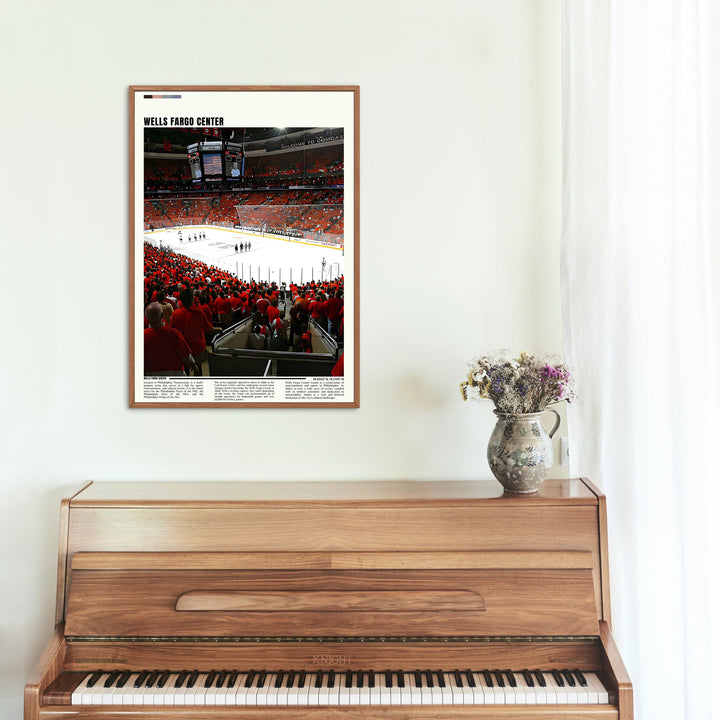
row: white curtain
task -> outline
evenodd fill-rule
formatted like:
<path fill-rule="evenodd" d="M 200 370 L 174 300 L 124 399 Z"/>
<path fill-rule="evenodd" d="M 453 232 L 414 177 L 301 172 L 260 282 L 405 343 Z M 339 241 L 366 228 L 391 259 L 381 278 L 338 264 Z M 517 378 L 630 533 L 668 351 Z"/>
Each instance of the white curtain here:
<path fill-rule="evenodd" d="M 720 356 L 720 2 L 716 0 L 563 0 L 563 231 L 562 254 L 563 314 L 566 359 L 577 371 L 579 401 L 568 410 L 572 474 L 588 476 L 600 485 L 608 497 L 613 628 L 634 685 L 637 720 L 720 720 Z"/>

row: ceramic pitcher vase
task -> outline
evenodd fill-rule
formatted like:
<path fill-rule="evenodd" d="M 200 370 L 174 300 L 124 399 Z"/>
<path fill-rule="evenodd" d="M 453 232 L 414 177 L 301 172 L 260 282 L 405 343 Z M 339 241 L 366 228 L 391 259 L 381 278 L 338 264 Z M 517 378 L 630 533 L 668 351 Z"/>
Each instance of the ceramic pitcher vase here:
<path fill-rule="evenodd" d="M 498 418 L 488 445 L 487 458 L 492 472 L 507 492 L 527 494 L 536 492 L 547 477 L 553 464 L 553 449 L 551 439 L 559 427 L 561 420 L 560 416 L 555 410 L 547 409 L 543 412 L 511 414 L 493 411 Z M 545 412 L 552 412 L 556 417 L 554 428 L 548 433 L 540 420 Z"/>

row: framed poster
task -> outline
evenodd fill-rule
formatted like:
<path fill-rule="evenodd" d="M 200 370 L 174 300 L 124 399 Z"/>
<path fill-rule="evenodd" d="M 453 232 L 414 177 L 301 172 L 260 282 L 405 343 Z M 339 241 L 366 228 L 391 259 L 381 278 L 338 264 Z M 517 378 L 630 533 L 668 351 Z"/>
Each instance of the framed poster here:
<path fill-rule="evenodd" d="M 359 407 L 359 88 L 355 86 L 131 86 L 130 91 L 130 343 L 130 407 Z"/>

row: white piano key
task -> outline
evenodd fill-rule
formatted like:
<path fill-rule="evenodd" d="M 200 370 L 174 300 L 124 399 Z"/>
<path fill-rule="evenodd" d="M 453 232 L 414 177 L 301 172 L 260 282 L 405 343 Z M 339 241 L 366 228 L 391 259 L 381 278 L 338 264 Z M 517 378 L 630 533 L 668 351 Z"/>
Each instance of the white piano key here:
<path fill-rule="evenodd" d="M 589 704 L 607 704 L 609 700 L 607 691 L 604 687 L 595 673 L 585 672 L 584 675 L 588 683 Z"/>
<path fill-rule="evenodd" d="M 433 673 L 433 684 L 431 690 L 431 705 L 440 705 L 444 703 L 442 701 L 443 697 L 443 692 L 438 683 L 437 677 Z"/>
<path fill-rule="evenodd" d="M 461 672 L 461 676 L 463 683 L 462 687 L 463 699 L 463 704 L 474 704 L 475 700 L 475 696 L 474 689 L 471 685 L 466 672 Z"/>
<path fill-rule="evenodd" d="M 403 673 L 403 679 L 404 683 L 400 690 L 400 705 L 408 705 L 417 704 L 416 700 L 416 696 L 413 690 L 412 677 L 410 673 Z"/>
<path fill-rule="evenodd" d="M 312 695 L 316 695 L 316 691 L 314 687 L 315 679 L 313 673 L 306 673 L 304 679 L 304 683 L 302 686 L 298 686 L 298 705 L 307 706 L 311 704 L 310 699 Z"/>
<path fill-rule="evenodd" d="M 438 682 L 438 686 L 440 690 L 441 696 L 440 704 L 446 705 L 450 705 L 454 704 L 454 699 L 452 689 L 448 681 L 449 673 L 436 673 L 436 677 L 443 679 L 443 683 Z"/>
<path fill-rule="evenodd" d="M 382 705 L 391 705 L 391 687 L 387 685 L 386 676 L 386 672 L 376 673 L 376 685 L 379 689 L 379 703 Z"/>
<path fill-rule="evenodd" d="M 271 673 L 258 672 L 252 680 L 250 687 L 245 690 L 245 704 L 254 706 L 264 704 L 263 700 L 267 695 L 271 686 L 275 691 L 274 684 L 277 676 L 273 675 L 271 680 Z M 279 695 L 287 691 L 279 687 L 273 696 L 274 704 L 287 704 L 280 702 Z"/>
<path fill-rule="evenodd" d="M 368 688 L 369 705 L 377 705 L 381 704 L 382 692 L 382 688 L 385 683 L 385 677 L 384 673 L 373 672 L 373 686 Z"/>
<path fill-rule="evenodd" d="M 369 679 L 365 675 L 363 685 L 359 690 L 358 704 L 362 706 L 370 705 L 370 694 Z"/>
<path fill-rule="evenodd" d="M 509 695 L 514 698 L 514 704 L 519 705 L 525 705 L 525 690 L 518 680 L 518 674 L 514 672 L 507 672 L 503 674 L 506 679 L 506 689 Z M 514 679 L 514 683 L 510 681 Z"/>
<path fill-rule="evenodd" d="M 317 675 L 314 673 L 308 674 L 307 681 L 307 687 L 306 704 L 309 706 L 317 706 L 321 703 L 319 702 L 320 692 L 320 688 L 316 687 Z"/>
<path fill-rule="evenodd" d="M 468 704 L 474 704 L 478 705 L 485 704 L 485 696 L 483 688 L 479 681 L 478 674 L 471 672 L 470 674 L 474 682 L 474 686 L 471 686 L 467 678 L 467 674 L 464 674 L 466 680 L 471 694 L 471 699 Z"/>
<path fill-rule="evenodd" d="M 393 672 L 391 677 L 390 698 L 390 704 L 394 706 L 397 705 L 401 705 L 402 701 L 402 694 L 399 685 L 398 675 Z"/>
<path fill-rule="evenodd" d="M 421 705 L 433 705 L 433 694 L 432 690 L 427 683 L 427 679 L 425 673 L 421 673 L 421 686 L 420 684 Z"/>
<path fill-rule="evenodd" d="M 538 704 L 537 697 L 537 690 L 538 684 L 536 679 L 531 674 L 532 685 L 529 684 L 526 679 L 524 673 L 516 673 L 516 679 L 518 683 L 518 686 L 522 688 L 524 696 L 523 704 Z"/>
<path fill-rule="evenodd" d="M 465 704 L 465 698 L 462 691 L 462 687 L 458 684 L 454 673 L 446 673 L 446 682 L 451 694 L 451 704 Z"/>
<path fill-rule="evenodd" d="M 267 704 L 271 706 L 275 706 L 279 704 L 279 700 L 280 688 L 275 687 L 278 676 L 278 673 L 268 673 L 266 679 L 267 689 L 267 693 L 265 696 L 267 699 Z M 257 691 L 256 696 L 257 698 Z"/>
<path fill-rule="evenodd" d="M 84 694 L 88 691 L 88 683 L 93 673 L 88 673 L 71 695 L 71 704 L 75 705 L 79 705 L 83 704 L 83 698 Z"/>

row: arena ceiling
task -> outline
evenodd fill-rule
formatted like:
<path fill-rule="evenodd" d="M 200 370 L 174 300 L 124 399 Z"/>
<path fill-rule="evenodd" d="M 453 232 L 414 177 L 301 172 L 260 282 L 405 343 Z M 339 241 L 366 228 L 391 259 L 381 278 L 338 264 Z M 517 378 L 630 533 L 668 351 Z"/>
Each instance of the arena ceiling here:
<path fill-rule="evenodd" d="M 242 128 L 222 127 L 221 132 L 222 140 L 231 140 L 235 142 L 254 142 L 272 139 L 277 139 L 283 136 L 313 129 L 311 128 Z M 145 129 L 145 140 L 155 143 L 169 142 L 172 144 L 185 145 L 200 141 L 211 139 L 198 128 L 184 130 L 173 128 L 166 128 L 150 127 Z"/>

